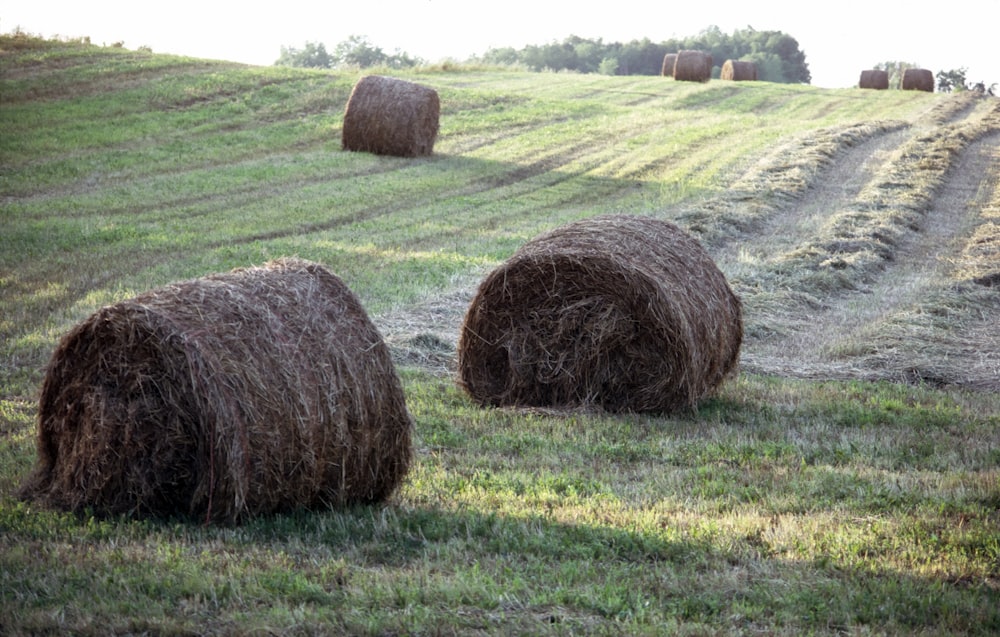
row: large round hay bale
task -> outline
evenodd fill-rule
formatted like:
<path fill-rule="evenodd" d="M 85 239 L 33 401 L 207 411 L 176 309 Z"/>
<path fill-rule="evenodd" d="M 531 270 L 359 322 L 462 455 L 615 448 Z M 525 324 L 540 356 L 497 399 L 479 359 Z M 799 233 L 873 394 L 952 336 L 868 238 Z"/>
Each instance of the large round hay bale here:
<path fill-rule="evenodd" d="M 720 79 L 724 80 L 739 81 L 757 81 L 758 77 L 756 64 L 751 61 L 730 60 L 725 62 L 721 68 L 720 75 Z"/>
<path fill-rule="evenodd" d="M 713 62 L 712 56 L 708 53 L 701 51 L 689 50 L 678 51 L 674 67 L 674 79 L 684 81 L 708 82 L 711 78 Z"/>
<path fill-rule="evenodd" d="M 934 77 L 931 71 L 926 69 L 908 68 L 903 71 L 901 86 L 902 90 L 915 90 L 920 91 L 933 92 L 935 86 Z"/>
<path fill-rule="evenodd" d="M 483 280 L 465 316 L 458 342 L 459 384 L 481 405 L 568 408 L 598 407 L 611 412 L 631 411 L 660 413 L 689 408 L 716 389 L 737 363 L 743 333 L 741 303 L 701 244 L 682 230 L 669 222 L 627 215 L 606 215 L 571 223 L 530 240 Z"/>
<path fill-rule="evenodd" d="M 889 75 L 887 71 L 883 70 L 863 70 L 861 73 L 858 86 L 862 89 L 887 90 L 889 86 Z"/>
<path fill-rule="evenodd" d="M 408 81 L 381 76 L 366 76 L 356 83 L 349 98 L 344 117 L 342 135 L 342 149 L 403 157 L 413 157 L 431 155 L 439 128 L 440 104 L 438 94 L 434 89 Z"/>
<path fill-rule="evenodd" d="M 67 333 L 56 348 L 44 378 L 39 406 L 37 467 L 21 488 L 20 496 L 75 511 L 91 508 L 97 513 L 163 517 L 194 516 L 208 521 L 234 523 L 255 515 L 301 508 L 313 509 L 384 500 L 399 486 L 410 465 L 412 424 L 389 351 L 358 299 L 339 278 L 318 264 L 286 258 L 260 266 L 169 285 L 101 309 Z"/>
<path fill-rule="evenodd" d="M 677 53 L 667 53 L 664 57 L 661 70 L 661 76 L 666 77 L 673 77 L 674 73 L 674 69 L 677 57 Z"/>

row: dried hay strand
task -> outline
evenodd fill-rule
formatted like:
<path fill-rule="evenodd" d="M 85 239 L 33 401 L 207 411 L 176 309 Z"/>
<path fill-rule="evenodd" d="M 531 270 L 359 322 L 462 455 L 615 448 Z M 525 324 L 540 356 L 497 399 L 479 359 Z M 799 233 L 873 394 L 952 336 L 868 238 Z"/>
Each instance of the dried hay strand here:
<path fill-rule="evenodd" d="M 600 408 L 610 412 L 668 412 L 691 408 L 716 389 L 736 367 L 743 333 L 741 303 L 704 248 L 690 235 L 669 222 L 627 215 L 605 215 L 571 223 L 530 240 L 482 281 L 463 321 L 458 344 L 459 385 L 481 405 L 541 408 Z"/>
<path fill-rule="evenodd" d="M 859 89 L 887 90 L 889 87 L 889 75 L 887 71 L 883 70 L 862 70 L 859 81 Z"/>
<path fill-rule="evenodd" d="M 669 53 L 664 56 L 661 71 L 661 77 L 673 77 L 675 65 L 677 57 L 677 53 Z"/>
<path fill-rule="evenodd" d="M 903 71 L 901 86 L 902 90 L 913 90 L 930 92 L 934 92 L 934 77 L 931 71 L 926 69 L 908 68 Z"/>
<path fill-rule="evenodd" d="M 48 366 L 40 397 L 37 445 L 39 463 L 20 489 L 20 497 L 76 512 L 89 508 L 99 515 L 190 516 L 221 523 L 236 523 L 253 516 L 301 508 L 312 509 L 382 501 L 393 493 L 410 467 L 412 423 L 389 351 L 358 300 L 340 279 L 322 266 L 299 259 L 283 259 L 260 266 L 169 285 L 100 310 L 70 330 L 59 343 Z"/>
<path fill-rule="evenodd" d="M 749 61 L 730 60 L 725 62 L 721 68 L 720 75 L 720 79 L 724 80 L 741 81 L 757 81 L 758 77 L 756 63 Z"/>
<path fill-rule="evenodd" d="M 366 76 L 357 82 L 348 101 L 344 117 L 342 135 L 342 149 L 403 157 L 414 157 L 431 155 L 439 128 L 440 104 L 437 92 L 431 88 L 403 80 L 381 76 Z"/>
<path fill-rule="evenodd" d="M 711 55 L 703 51 L 687 50 L 678 52 L 674 67 L 674 79 L 682 81 L 687 81 L 708 82 L 711 78 L 713 62 Z"/>

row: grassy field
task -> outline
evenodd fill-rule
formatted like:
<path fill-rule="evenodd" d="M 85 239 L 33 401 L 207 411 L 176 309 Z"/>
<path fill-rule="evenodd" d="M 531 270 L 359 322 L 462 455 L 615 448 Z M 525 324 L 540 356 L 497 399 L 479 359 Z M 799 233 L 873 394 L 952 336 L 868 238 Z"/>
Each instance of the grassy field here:
<path fill-rule="evenodd" d="M 661 78 L 522 73 L 492 69 L 425 69 L 395 75 L 434 87 L 442 98 L 441 129 L 433 157 L 401 159 L 340 151 L 340 127 L 346 101 L 360 73 L 263 68 L 3 35 L 0 57 L 0 634 L 334 635 L 471 634 L 859 634 L 1000 634 L 1000 395 L 1000 100 L 902 91 L 833 90 L 762 83 L 683 83 Z M 385 506 L 265 517 L 237 527 L 206 526 L 190 520 L 104 519 L 46 510 L 13 495 L 34 464 L 38 390 L 54 346 L 65 332 L 99 308 L 163 284 L 292 255 L 324 263 L 356 291 L 393 351 L 415 422 L 415 464 L 402 490 Z M 663 416 L 481 409 L 456 387 L 453 360 L 460 320 L 479 280 L 529 238 L 562 223 L 610 211 L 674 220 L 701 240 L 744 301 L 746 327 L 742 371 L 694 412 Z"/>

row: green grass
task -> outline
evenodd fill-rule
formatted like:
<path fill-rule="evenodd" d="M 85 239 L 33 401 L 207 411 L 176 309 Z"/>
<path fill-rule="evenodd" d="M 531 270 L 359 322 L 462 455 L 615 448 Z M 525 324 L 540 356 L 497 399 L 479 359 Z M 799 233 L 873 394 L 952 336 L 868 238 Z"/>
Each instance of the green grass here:
<path fill-rule="evenodd" d="M 230 529 L 181 519 L 145 520 L 75 516 L 21 502 L 13 494 L 33 466 L 37 394 L 51 350 L 65 331 L 101 306 L 165 283 L 293 254 L 323 262 L 345 279 L 377 321 L 464 291 L 531 236 L 569 220 L 610 211 L 663 216 L 684 223 L 714 249 L 737 241 L 787 200 L 801 195 L 837 150 L 873 136 L 950 118 L 946 96 L 773 85 L 687 84 L 652 78 L 517 73 L 503 70 L 424 70 L 403 75 L 438 89 L 442 102 L 441 132 L 432 157 L 409 161 L 340 151 L 341 113 L 358 74 L 267 69 L 67 43 L 17 47 L 0 37 L 0 430 L 0 634 L 929 634 L 1000 633 L 1000 400 L 996 393 L 881 382 L 799 380 L 743 373 L 691 413 L 659 416 L 481 409 L 468 400 L 447 372 L 405 363 L 398 366 L 415 424 L 415 464 L 401 491 L 385 506 L 264 517 Z M 774 269 L 744 279 L 748 296 Z M 820 292 L 790 277 L 800 295 Z"/>

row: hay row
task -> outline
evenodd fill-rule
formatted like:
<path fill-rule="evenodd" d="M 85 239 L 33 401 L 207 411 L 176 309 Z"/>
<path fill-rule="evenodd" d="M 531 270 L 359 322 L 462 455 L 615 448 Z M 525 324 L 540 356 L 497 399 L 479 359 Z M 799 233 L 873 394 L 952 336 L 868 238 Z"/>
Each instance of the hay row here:
<path fill-rule="evenodd" d="M 192 516 L 231 524 L 252 516 L 298 508 L 319 508 L 384 500 L 399 486 L 410 465 L 412 424 L 389 352 L 357 298 L 339 278 L 317 264 L 286 258 L 266 265 L 174 284 L 100 310 L 65 334 L 51 358 L 40 395 L 37 446 L 39 464 L 21 488 L 20 496 L 74 511 L 92 508 L 96 513 L 165 516 Z"/>
<path fill-rule="evenodd" d="M 742 339 L 741 304 L 712 260 L 698 242 L 672 223 L 622 214 L 590 218 L 563 226 L 529 241 L 482 282 L 466 314 L 459 337 L 458 354 L 459 382 L 472 398 L 483 405 L 537 407 L 597 407 L 614 412 L 668 412 L 691 407 L 714 390 L 735 367 Z"/>

